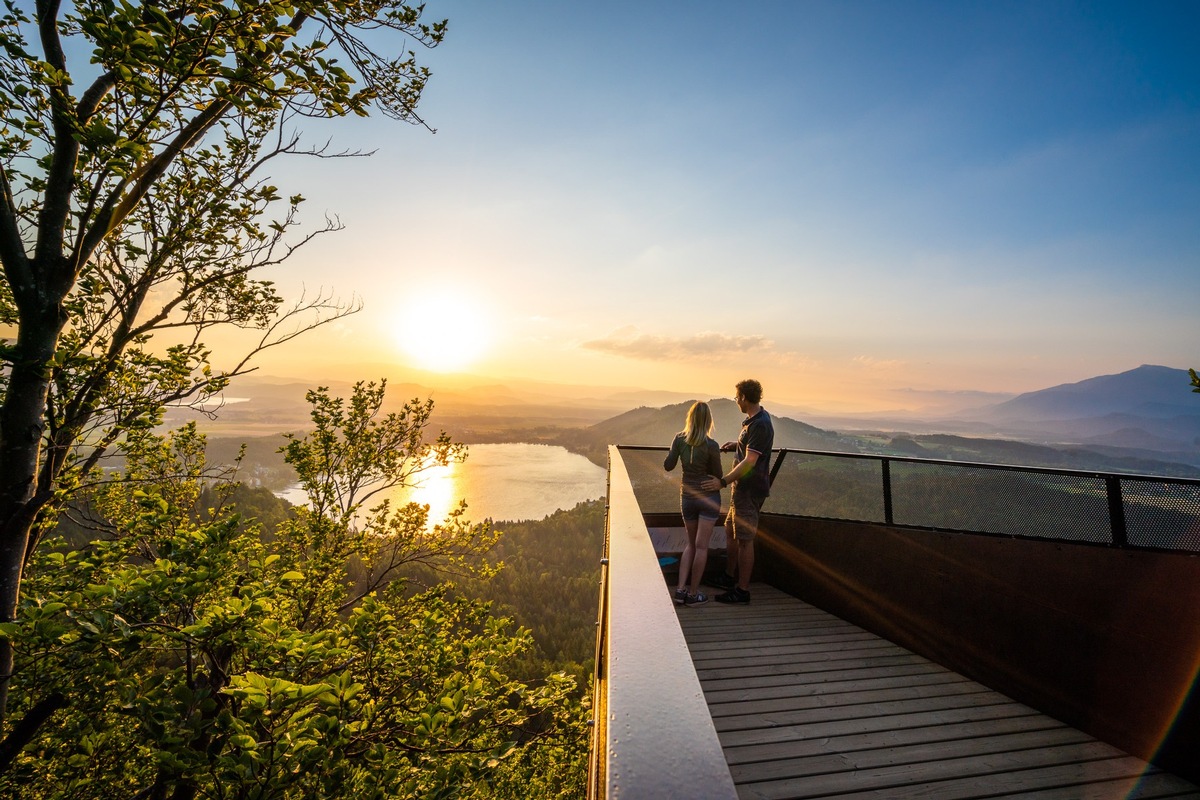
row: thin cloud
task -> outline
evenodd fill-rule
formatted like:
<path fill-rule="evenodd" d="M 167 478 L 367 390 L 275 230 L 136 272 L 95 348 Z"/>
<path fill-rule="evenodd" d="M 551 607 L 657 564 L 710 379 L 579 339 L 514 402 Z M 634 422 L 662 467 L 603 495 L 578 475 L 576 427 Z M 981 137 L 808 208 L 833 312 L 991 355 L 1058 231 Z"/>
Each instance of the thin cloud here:
<path fill-rule="evenodd" d="M 767 352 L 773 349 L 774 343 L 761 335 L 739 336 L 713 332 L 703 332 L 686 337 L 673 337 L 643 334 L 625 327 L 604 338 L 585 342 L 580 346 L 587 349 L 633 359 L 652 361 L 666 361 L 720 358 L 730 356 L 740 356 L 754 352 Z"/>
<path fill-rule="evenodd" d="M 894 370 L 906 366 L 907 361 L 899 359 L 879 359 L 869 356 L 864 356 L 860 355 L 852 359 L 858 365 L 877 370 Z"/>

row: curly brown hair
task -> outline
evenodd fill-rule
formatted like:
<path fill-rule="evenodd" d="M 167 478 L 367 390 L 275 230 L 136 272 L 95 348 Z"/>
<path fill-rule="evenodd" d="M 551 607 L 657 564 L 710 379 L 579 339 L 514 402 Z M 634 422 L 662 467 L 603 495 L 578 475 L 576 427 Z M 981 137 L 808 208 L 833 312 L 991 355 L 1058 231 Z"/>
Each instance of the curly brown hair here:
<path fill-rule="evenodd" d="M 735 387 L 738 395 L 751 404 L 756 405 L 760 403 L 763 391 L 762 386 L 759 381 L 752 379 L 746 379 L 737 383 Z"/>

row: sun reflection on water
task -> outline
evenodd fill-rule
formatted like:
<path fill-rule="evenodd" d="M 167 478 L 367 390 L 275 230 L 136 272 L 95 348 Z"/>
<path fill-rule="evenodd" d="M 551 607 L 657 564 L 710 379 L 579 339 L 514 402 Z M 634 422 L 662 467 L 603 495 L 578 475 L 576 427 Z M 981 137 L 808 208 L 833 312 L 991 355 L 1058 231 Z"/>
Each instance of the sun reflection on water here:
<path fill-rule="evenodd" d="M 463 490 L 460 484 L 459 464 L 450 463 L 445 465 L 434 464 L 426 467 L 413 478 L 415 485 L 395 488 L 388 496 L 396 506 L 412 502 L 429 507 L 428 518 L 429 529 L 443 523 L 462 498 Z"/>
<path fill-rule="evenodd" d="M 468 504 L 465 521 L 540 519 L 560 508 L 570 508 L 581 501 L 603 496 L 606 474 L 604 469 L 560 447 L 522 443 L 472 444 L 467 461 L 443 466 L 433 464 L 412 476 L 414 486 L 398 487 L 372 497 L 358 515 L 360 522 L 370 509 L 386 498 L 394 511 L 408 502 L 429 506 L 429 528 L 442 523 L 465 500 Z M 293 504 L 305 504 L 308 498 L 298 485 L 276 493 Z"/>

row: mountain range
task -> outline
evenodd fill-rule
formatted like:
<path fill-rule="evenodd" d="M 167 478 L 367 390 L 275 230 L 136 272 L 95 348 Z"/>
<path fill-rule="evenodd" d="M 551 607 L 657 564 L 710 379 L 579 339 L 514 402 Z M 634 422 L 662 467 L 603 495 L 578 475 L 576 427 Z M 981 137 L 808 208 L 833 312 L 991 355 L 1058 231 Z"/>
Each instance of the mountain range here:
<path fill-rule="evenodd" d="M 1189 376 L 1186 370 L 1152 365 L 1143 366 L 1118 374 L 1101 376 L 1023 394 L 983 410 L 994 420 L 1017 419 L 1028 421 L 1102 417 L 1113 414 L 1160 418 L 1200 414 L 1197 398 L 1188 392 Z"/>
<path fill-rule="evenodd" d="M 1023 394 L 1001 403 L 980 407 L 953 417 L 925 421 L 914 430 L 912 419 L 885 424 L 863 417 L 847 420 L 835 431 L 773 413 L 777 447 L 921 457 L 1049 467 L 1200 477 L 1200 397 L 1189 392 L 1190 382 L 1187 371 L 1148 365 L 1116 375 L 1104 376 Z M 584 428 L 564 431 L 555 441 L 602 464 L 608 443 L 666 446 L 681 428 L 691 400 L 658 408 L 640 407 Z M 718 442 L 736 438 L 742 416 L 731 400 L 708 400 L 714 418 Z"/>
<path fill-rule="evenodd" d="M 1153 365 L 1143 365 L 1125 372 L 1098 377 L 1020 395 L 1008 401 L 960 414 L 958 419 L 976 421 L 991 427 L 994 432 L 1032 441 L 1130 449 L 1172 455 L 1193 460 L 1200 458 L 1200 397 L 1190 391 L 1190 378 L 1186 370 Z"/>
<path fill-rule="evenodd" d="M 639 407 L 583 429 L 566 431 L 557 437 L 557 443 L 584 454 L 600 465 L 604 463 L 606 449 L 609 444 L 665 446 L 670 444 L 675 434 L 683 428 L 687 411 L 694 401 L 686 401 L 657 408 Z M 857 452 L 857 440 L 783 416 L 773 415 L 776 447 Z M 737 439 L 744 417 L 734 402 L 728 399 L 707 400 L 714 422 L 714 437 L 721 443 Z"/>
<path fill-rule="evenodd" d="M 1125 372 L 1052 387 L 965 410 L 924 418 L 829 417 L 766 403 L 775 421 L 777 447 L 899 455 L 1186 476 L 1200 475 L 1200 395 L 1192 394 L 1187 370 L 1147 364 Z M 640 390 L 635 388 L 563 387 L 552 384 L 503 384 L 475 381 L 436 391 L 419 383 L 390 383 L 389 396 L 395 405 L 407 399 L 432 397 L 436 403 L 434 424 L 467 443 L 521 441 L 560 444 L 604 465 L 608 443 L 666 446 L 682 425 L 691 399 L 684 393 Z M 249 376 L 234 387 L 239 397 L 229 397 L 216 422 L 204 425 L 212 437 L 247 438 L 307 428 L 306 382 Z M 709 399 L 716 425 L 715 437 L 722 442 L 736 438 L 742 416 L 731 399 Z M 351 385 L 333 382 L 328 385 L 334 394 L 347 397 Z M 176 424 L 195 413 L 174 410 L 167 421 Z"/>

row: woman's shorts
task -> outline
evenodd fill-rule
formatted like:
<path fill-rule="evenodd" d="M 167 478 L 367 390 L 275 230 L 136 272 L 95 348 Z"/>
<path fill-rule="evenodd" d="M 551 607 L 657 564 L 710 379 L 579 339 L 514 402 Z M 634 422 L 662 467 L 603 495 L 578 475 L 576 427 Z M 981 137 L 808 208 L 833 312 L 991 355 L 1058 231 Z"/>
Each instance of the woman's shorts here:
<path fill-rule="evenodd" d="M 681 512 L 684 520 L 689 521 L 701 519 L 716 521 L 720 515 L 721 500 L 720 491 L 695 495 L 685 492 L 681 493 Z"/>

